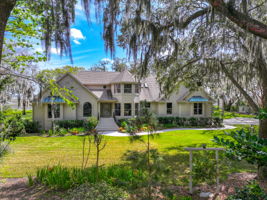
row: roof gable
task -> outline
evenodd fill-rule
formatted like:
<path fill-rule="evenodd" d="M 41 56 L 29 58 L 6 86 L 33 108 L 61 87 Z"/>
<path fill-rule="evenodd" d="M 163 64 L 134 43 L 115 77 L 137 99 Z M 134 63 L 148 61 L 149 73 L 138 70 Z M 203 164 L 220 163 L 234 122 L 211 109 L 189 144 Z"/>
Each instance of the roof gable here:
<path fill-rule="evenodd" d="M 127 69 L 123 71 L 110 82 L 114 83 L 137 83 L 137 82 L 131 73 L 130 73 Z"/>

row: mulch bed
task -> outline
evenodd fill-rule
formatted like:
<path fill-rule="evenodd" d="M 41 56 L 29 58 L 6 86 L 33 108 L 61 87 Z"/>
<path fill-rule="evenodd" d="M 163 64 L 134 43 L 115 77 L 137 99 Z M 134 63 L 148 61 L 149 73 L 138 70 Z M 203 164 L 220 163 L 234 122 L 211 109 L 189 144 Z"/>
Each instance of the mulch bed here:
<path fill-rule="evenodd" d="M 6 179 L 0 179 L 0 200 L 59 200 L 63 200 L 65 192 L 61 191 L 57 191 L 49 189 L 47 187 L 40 185 L 29 186 L 28 183 L 27 178 L 10 178 Z M 249 181 L 256 180 L 256 173 L 236 173 L 231 175 L 230 175 L 228 179 L 220 185 L 221 189 L 220 193 L 216 195 L 208 200 L 226 200 L 227 196 L 234 193 L 236 187 L 241 187 L 245 185 Z M 212 192 L 216 191 L 216 186 L 202 186 L 197 189 L 196 194 L 192 196 L 194 200 L 202 200 L 199 196 L 199 191 Z M 188 193 L 188 188 L 182 187 L 177 187 L 175 186 L 170 188 L 178 195 L 181 196 L 190 196 Z M 260 185 L 267 191 L 267 182 L 261 182 Z M 159 197 L 158 199 L 164 199 Z"/>

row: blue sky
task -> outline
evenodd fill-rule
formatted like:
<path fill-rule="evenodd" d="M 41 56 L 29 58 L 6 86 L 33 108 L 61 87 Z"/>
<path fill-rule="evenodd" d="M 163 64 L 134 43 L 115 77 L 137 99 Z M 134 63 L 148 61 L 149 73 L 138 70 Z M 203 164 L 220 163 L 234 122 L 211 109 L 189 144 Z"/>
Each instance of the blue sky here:
<path fill-rule="evenodd" d="M 78 66 L 86 68 L 90 68 L 94 64 L 98 63 L 101 60 L 106 59 L 110 59 L 110 55 L 105 52 L 104 47 L 104 42 L 102 38 L 102 29 L 103 25 L 95 22 L 94 17 L 94 13 L 91 13 L 92 17 L 92 22 L 90 25 L 88 24 L 80 3 L 76 7 L 76 19 L 75 24 L 72 25 L 71 30 L 71 39 L 73 58 L 73 62 L 74 60 L 73 66 Z M 40 68 L 43 69 L 48 69 L 65 66 L 66 65 L 71 65 L 69 57 L 64 56 L 61 58 L 58 54 L 57 50 L 53 47 L 51 50 L 51 56 L 50 60 L 45 63 L 41 63 Z M 116 55 L 114 56 L 121 58 L 125 57 L 126 53 L 120 48 L 116 46 Z"/>

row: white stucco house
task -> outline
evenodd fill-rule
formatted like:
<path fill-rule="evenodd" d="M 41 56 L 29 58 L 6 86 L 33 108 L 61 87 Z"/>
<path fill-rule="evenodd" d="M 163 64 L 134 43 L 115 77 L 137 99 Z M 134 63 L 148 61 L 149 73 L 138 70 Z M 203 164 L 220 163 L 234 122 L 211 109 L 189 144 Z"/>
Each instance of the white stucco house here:
<path fill-rule="evenodd" d="M 56 105 L 54 116 L 58 120 L 81 120 L 86 119 L 90 116 L 94 116 L 101 120 L 97 128 L 105 130 L 117 128 L 113 117 L 120 118 L 125 118 L 137 116 L 140 109 L 140 102 L 145 101 L 147 102 L 145 106 L 157 115 L 162 116 L 198 117 L 210 117 L 212 113 L 212 98 L 201 88 L 196 91 L 191 91 L 187 88 L 182 86 L 167 99 L 163 97 L 165 96 L 160 92 L 160 88 L 155 76 L 151 75 L 139 82 L 134 77 L 128 70 L 121 72 L 107 72 L 81 71 L 75 74 L 68 73 L 61 77 L 57 82 L 61 87 L 65 87 L 73 90 L 73 94 L 79 98 L 74 109 L 69 106 L 59 97 L 52 98 Z M 52 119 L 51 108 L 51 102 L 50 91 L 43 92 L 39 101 L 33 102 L 33 119 L 39 122 L 40 126 L 44 129 L 50 129 Z"/>

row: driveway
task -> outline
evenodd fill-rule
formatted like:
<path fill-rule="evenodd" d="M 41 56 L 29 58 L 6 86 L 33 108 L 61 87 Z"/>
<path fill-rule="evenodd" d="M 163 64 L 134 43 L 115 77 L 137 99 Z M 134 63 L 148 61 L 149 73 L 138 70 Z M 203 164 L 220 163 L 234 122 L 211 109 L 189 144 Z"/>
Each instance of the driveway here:
<path fill-rule="evenodd" d="M 185 130 L 220 130 L 235 129 L 236 127 L 229 125 L 224 125 L 224 127 L 216 128 L 174 128 L 161 130 L 153 133 L 153 134 L 166 132 L 170 131 Z M 119 137 L 123 137 L 132 136 L 131 134 L 127 133 L 123 133 L 116 131 L 104 131 L 106 132 L 101 132 L 102 135 L 111 136 Z M 150 133 L 146 132 L 140 132 L 138 133 L 135 134 L 141 136 L 143 135 L 147 135 Z"/>
<path fill-rule="evenodd" d="M 224 119 L 224 124 L 227 125 L 235 125 L 239 124 L 244 125 L 259 125 L 259 120 L 254 118 L 248 118 L 236 117 L 238 118 Z"/>

